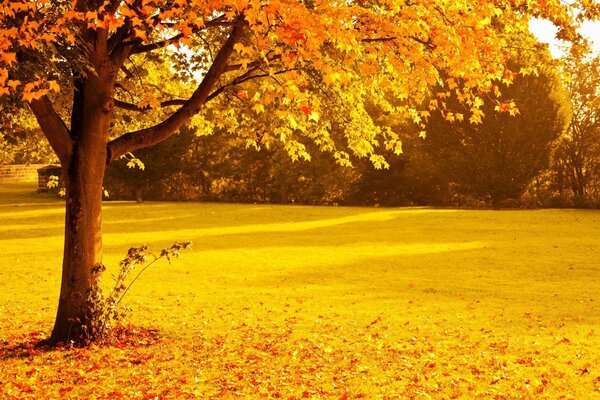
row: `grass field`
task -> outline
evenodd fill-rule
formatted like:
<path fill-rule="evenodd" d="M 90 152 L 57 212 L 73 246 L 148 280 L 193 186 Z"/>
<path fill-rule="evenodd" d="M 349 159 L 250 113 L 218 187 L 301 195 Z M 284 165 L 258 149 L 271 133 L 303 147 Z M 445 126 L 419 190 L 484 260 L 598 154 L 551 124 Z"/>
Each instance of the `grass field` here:
<path fill-rule="evenodd" d="M 63 201 L 35 193 L 29 185 L 0 186 L 0 398 L 243 398 L 326 399 L 379 398 L 600 399 L 600 212 L 575 210 L 477 211 L 412 208 L 386 209 L 192 203 L 144 203 L 107 202 L 104 209 L 105 285 L 109 285 L 118 263 L 129 247 L 147 243 L 157 251 L 177 240 L 193 240 L 194 246 L 171 265 L 162 262 L 149 268 L 128 294 L 127 303 L 134 309 L 129 323 L 157 331 L 155 336 L 142 329 L 138 340 L 109 347 L 39 351 L 31 345 L 51 330 L 58 295 L 62 247 Z"/>

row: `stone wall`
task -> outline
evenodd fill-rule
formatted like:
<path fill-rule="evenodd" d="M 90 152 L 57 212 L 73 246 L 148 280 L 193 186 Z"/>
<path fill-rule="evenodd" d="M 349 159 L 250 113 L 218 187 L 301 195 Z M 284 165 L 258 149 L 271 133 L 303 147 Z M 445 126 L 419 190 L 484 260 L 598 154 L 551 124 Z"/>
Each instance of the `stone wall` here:
<path fill-rule="evenodd" d="M 48 164 L 31 164 L 27 165 L 0 165 L 0 184 L 5 183 L 12 183 L 37 182 L 38 178 L 37 169 L 45 166 Z"/>

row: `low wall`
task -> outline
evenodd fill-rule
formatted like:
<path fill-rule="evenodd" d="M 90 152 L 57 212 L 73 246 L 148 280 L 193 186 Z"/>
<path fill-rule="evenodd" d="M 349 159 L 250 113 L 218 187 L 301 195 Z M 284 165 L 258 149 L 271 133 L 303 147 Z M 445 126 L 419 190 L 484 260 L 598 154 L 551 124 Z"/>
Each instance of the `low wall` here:
<path fill-rule="evenodd" d="M 5 183 L 14 183 L 37 182 L 38 178 L 37 169 L 45 166 L 48 164 L 32 164 L 26 165 L 23 164 L 19 165 L 0 165 L 0 184 Z"/>

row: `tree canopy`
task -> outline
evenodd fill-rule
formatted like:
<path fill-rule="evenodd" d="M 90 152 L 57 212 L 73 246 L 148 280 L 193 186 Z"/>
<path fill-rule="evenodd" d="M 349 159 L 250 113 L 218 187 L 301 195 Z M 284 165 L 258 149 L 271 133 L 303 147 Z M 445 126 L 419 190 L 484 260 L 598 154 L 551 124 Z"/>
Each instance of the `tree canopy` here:
<path fill-rule="evenodd" d="M 594 16 L 598 8 L 590 0 L 567 6 L 562 1 L 447 1 L 443 0 L 397 1 L 283 1 L 279 0 L 153 1 L 21 1 L 5 1 L 0 14 L 0 92 L 8 102 L 30 102 L 58 154 L 68 141 L 64 136 L 69 125 L 66 107 L 63 125 L 49 100 L 71 95 L 78 78 L 104 70 L 115 87 L 99 99 L 105 109 L 120 108 L 122 114 L 164 108 L 160 124 L 153 124 L 157 118 L 120 118 L 121 123 L 111 125 L 110 158 L 115 159 L 130 151 L 156 143 L 177 130 L 209 100 L 224 95 L 218 103 L 221 125 L 227 125 L 242 106 L 249 111 L 245 117 L 251 122 L 254 114 L 272 111 L 272 128 L 249 138 L 264 144 L 276 139 L 286 142 L 291 155 L 307 157 L 298 136 L 308 136 L 324 149 L 334 151 L 342 163 L 350 153 L 372 157 L 376 166 L 382 163 L 375 155 L 377 146 L 400 148 L 395 134 L 374 124 L 364 110 L 366 102 L 374 102 L 387 111 L 408 115 L 420 125 L 432 109 L 442 107 L 448 92 L 455 93 L 466 108 L 465 118 L 477 124 L 481 119 L 482 94 L 497 90 L 497 81 L 512 82 L 515 72 L 505 68 L 511 33 L 527 30 L 529 16 L 548 18 L 558 25 L 560 38 L 576 39 L 576 20 Z M 344 124 L 346 140 L 334 142 L 329 135 L 332 122 Z M 335 105 L 340 113 L 336 122 L 319 118 Z M 442 89 L 424 111 L 422 103 L 434 86 Z M 179 84 L 175 91 L 162 86 L 174 79 Z M 260 80 L 260 84 L 246 85 L 251 80 Z M 571 10 L 585 10 L 574 17 Z"/>

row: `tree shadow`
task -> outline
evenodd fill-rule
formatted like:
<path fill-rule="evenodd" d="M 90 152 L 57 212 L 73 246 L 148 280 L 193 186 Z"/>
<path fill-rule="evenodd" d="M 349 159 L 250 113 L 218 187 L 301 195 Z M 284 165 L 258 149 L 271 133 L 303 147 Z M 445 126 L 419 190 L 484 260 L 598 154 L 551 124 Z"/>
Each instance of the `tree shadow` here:
<path fill-rule="evenodd" d="M 52 345 L 47 338 L 47 333 L 39 331 L 33 331 L 19 335 L 0 342 L 0 360 L 21 359 L 30 359 L 43 353 L 59 349 L 56 345 Z"/>
<path fill-rule="evenodd" d="M 89 349 L 96 347 L 109 347 L 121 349 L 130 349 L 150 347 L 156 344 L 162 340 L 160 329 L 152 327 L 147 327 L 137 326 L 129 324 L 129 325 L 115 327 L 107 336 L 94 341 L 86 340 L 71 341 L 70 343 L 54 342 L 49 339 L 46 332 L 38 331 L 34 331 L 15 336 L 0 342 L 0 360 L 5 361 L 13 359 L 31 359 L 37 356 L 52 352 L 66 352 Z"/>

